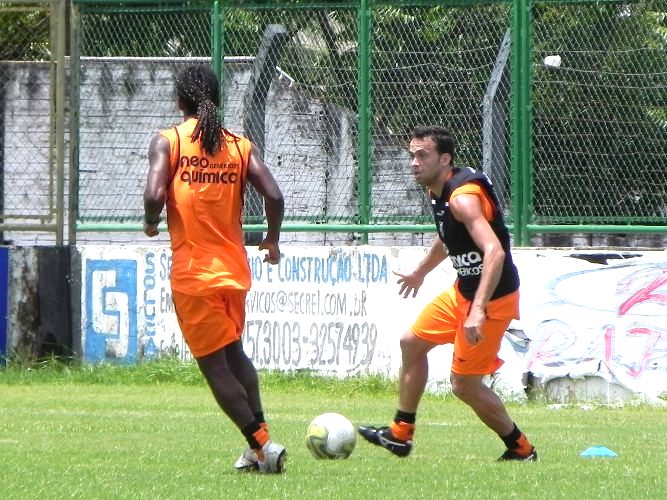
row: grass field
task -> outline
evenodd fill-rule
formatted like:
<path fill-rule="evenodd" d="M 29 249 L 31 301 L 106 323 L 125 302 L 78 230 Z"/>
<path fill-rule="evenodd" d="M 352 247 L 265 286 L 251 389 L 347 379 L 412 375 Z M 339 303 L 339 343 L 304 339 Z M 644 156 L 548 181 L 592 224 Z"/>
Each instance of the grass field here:
<path fill-rule="evenodd" d="M 0 497 L 5 498 L 238 499 L 291 498 L 299 499 L 562 498 L 667 498 L 667 408 L 643 406 L 609 408 L 591 405 L 551 406 L 541 403 L 508 406 L 513 417 L 535 442 L 541 457 L 538 463 L 498 463 L 494 460 L 503 452 L 503 443 L 477 420 L 469 409 L 451 397 L 427 396 L 421 405 L 413 454 L 402 460 L 360 440 L 349 460 L 323 461 L 312 458 L 304 445 L 304 434 L 310 420 L 319 413 L 336 410 L 357 423 L 386 424 L 395 411 L 395 383 L 370 377 L 338 381 L 301 375 L 262 374 L 265 409 L 274 439 L 288 448 L 287 472 L 282 475 L 238 474 L 232 464 L 245 446 L 244 440 L 218 408 L 194 366 L 171 362 L 161 362 L 134 368 L 92 367 L 70 368 L 53 363 L 34 369 L 0 369 Z M 604 445 L 619 454 L 616 458 L 581 458 L 580 452 L 593 445 Z"/>

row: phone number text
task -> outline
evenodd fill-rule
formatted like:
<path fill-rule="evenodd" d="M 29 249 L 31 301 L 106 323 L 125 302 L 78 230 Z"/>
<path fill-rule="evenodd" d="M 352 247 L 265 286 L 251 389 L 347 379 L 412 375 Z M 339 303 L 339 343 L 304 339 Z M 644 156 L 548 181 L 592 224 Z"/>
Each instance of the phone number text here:
<path fill-rule="evenodd" d="M 257 319 L 247 321 L 243 336 L 244 349 L 257 367 L 279 367 L 302 368 L 337 367 L 351 369 L 371 365 L 376 350 L 377 336 L 377 328 L 375 324 L 366 322 L 350 323 L 342 321 L 314 322 L 304 328 L 300 322 L 283 322 Z"/>

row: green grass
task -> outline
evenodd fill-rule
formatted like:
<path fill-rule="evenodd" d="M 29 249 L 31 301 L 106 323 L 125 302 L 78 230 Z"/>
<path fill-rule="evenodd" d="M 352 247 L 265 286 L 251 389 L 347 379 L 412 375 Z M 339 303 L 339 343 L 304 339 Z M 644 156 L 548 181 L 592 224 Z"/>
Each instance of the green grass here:
<path fill-rule="evenodd" d="M 265 409 L 274 439 L 289 448 L 288 471 L 279 477 L 235 473 L 232 464 L 245 446 L 243 438 L 218 408 L 194 365 L 165 361 L 129 368 L 109 367 L 71 367 L 48 361 L 29 370 L 16 368 L 0 370 L 0 491 L 3 498 L 233 499 L 294 498 L 298 499 L 535 498 L 667 498 L 666 407 L 634 406 L 612 408 L 587 405 L 554 407 L 539 403 L 509 406 L 510 413 L 537 445 L 541 461 L 533 464 L 494 462 L 504 449 L 500 440 L 483 426 L 466 406 L 450 397 L 426 396 L 420 409 L 415 449 L 408 458 L 400 459 L 360 441 L 349 460 L 319 461 L 311 457 L 304 444 L 304 434 L 310 420 L 319 413 L 336 410 L 357 423 L 387 423 L 396 405 L 396 383 L 378 378 L 324 379 L 302 374 L 261 373 Z M 585 459 L 578 454 L 592 445 L 605 445 L 620 455 L 612 459 Z"/>

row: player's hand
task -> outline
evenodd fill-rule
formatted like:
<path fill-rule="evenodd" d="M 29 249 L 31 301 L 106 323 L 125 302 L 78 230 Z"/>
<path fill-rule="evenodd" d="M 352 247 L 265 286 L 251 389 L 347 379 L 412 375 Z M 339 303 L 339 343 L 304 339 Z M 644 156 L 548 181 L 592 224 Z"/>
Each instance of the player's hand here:
<path fill-rule="evenodd" d="M 264 250 L 268 251 L 267 252 L 264 257 L 263 261 L 273 265 L 278 264 L 281 258 L 279 246 L 278 242 L 270 240 L 264 239 L 260 244 L 258 248 L 260 251 Z"/>
<path fill-rule="evenodd" d="M 403 298 L 408 298 L 412 292 L 412 297 L 415 297 L 424 280 L 424 276 L 421 275 L 414 272 L 406 274 L 395 271 L 392 272 L 400 278 L 396 281 L 400 286 L 398 294 L 403 296 Z"/>
<path fill-rule="evenodd" d="M 149 223 L 144 220 L 143 229 L 145 235 L 149 237 L 153 237 L 158 235 L 159 233 L 158 227 L 160 222 L 159 218 L 158 221 L 154 223 Z"/>
<path fill-rule="evenodd" d="M 482 326 L 487 317 L 485 311 L 481 308 L 472 307 L 464 324 L 464 332 L 466 340 L 472 345 L 476 345 L 484 339 L 482 332 Z"/>

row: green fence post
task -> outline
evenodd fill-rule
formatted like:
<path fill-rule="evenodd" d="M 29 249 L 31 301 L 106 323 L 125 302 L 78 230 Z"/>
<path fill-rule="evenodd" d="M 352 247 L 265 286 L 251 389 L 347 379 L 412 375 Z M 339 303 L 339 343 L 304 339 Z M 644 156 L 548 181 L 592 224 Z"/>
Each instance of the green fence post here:
<path fill-rule="evenodd" d="M 522 71 L 521 89 L 523 96 L 522 101 L 523 105 L 521 111 L 521 173 L 521 189 L 522 193 L 521 218 L 520 228 L 521 232 L 520 242 L 522 246 L 530 245 L 531 241 L 527 225 L 531 219 L 531 215 L 533 208 L 533 125 L 533 68 L 532 64 L 533 40 L 533 0 L 521 0 L 524 4 L 521 14 L 523 18 L 522 27 L 522 45 L 521 49 L 522 59 L 521 63 Z"/>
<path fill-rule="evenodd" d="M 511 26 L 511 112 L 510 116 L 511 162 L 511 211 L 513 223 L 513 230 L 514 244 L 520 247 L 521 243 L 521 168 L 520 156 L 521 146 L 519 133 L 520 127 L 520 113 L 522 96 L 520 91 L 521 73 L 520 57 L 522 17 L 520 15 L 520 5 L 522 0 L 514 0 L 512 5 Z"/>
<path fill-rule="evenodd" d="M 69 169 L 69 190 L 68 207 L 69 211 L 68 224 L 68 243 L 75 246 L 77 238 L 79 209 L 79 163 L 80 131 L 79 125 L 80 103 L 81 70 L 80 61 L 80 3 L 72 1 L 71 5 L 70 28 L 70 70 L 70 103 L 69 126 L 69 152 L 70 156 Z"/>
<path fill-rule="evenodd" d="M 370 137 L 370 119 L 371 115 L 370 106 L 371 101 L 370 50 L 371 36 L 370 32 L 371 18 L 370 0 L 361 0 L 358 14 L 359 26 L 358 84 L 358 113 L 359 181 L 358 209 L 359 215 L 359 224 L 368 225 L 370 217 L 370 171 L 371 160 Z M 368 244 L 368 233 L 363 233 L 360 241 L 364 244 Z"/>
<path fill-rule="evenodd" d="M 514 244 L 518 246 L 525 246 L 527 242 L 526 218 L 528 217 L 529 194 L 527 186 L 530 182 L 531 169 L 529 163 L 532 157 L 531 148 L 531 123 L 530 98 L 532 94 L 530 87 L 532 83 L 530 65 L 531 61 L 530 46 L 530 13 L 532 6 L 532 0 L 514 0 L 512 8 L 512 67 L 511 126 L 512 202 L 512 211 Z"/>
<path fill-rule="evenodd" d="M 211 21 L 212 27 L 212 69 L 218 78 L 221 86 L 222 86 L 222 49 L 221 45 L 222 35 L 220 9 L 219 1 L 217 0 L 213 2 L 212 9 L 212 17 Z"/>

